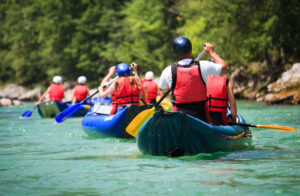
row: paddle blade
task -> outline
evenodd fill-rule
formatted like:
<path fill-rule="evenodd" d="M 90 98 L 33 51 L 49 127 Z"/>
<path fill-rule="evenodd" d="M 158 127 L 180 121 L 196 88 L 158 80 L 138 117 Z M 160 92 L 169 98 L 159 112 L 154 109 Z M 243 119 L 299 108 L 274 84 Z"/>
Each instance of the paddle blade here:
<path fill-rule="evenodd" d="M 67 108 L 63 111 L 57 115 L 56 115 L 55 119 L 57 123 L 61 123 L 62 122 L 71 116 L 79 109 L 82 104 L 81 102 L 76 104 L 70 106 L 70 107 Z"/>
<path fill-rule="evenodd" d="M 268 125 L 256 125 L 256 127 L 271 129 L 276 130 L 290 132 L 296 133 L 297 131 L 295 128 L 286 126 L 282 126 Z"/>
<path fill-rule="evenodd" d="M 30 118 L 34 110 L 35 109 L 31 109 L 29 110 L 28 110 L 22 114 L 19 118 Z"/>
<path fill-rule="evenodd" d="M 152 109 L 148 109 L 141 112 L 133 119 L 127 127 L 126 130 L 126 132 L 132 136 L 136 137 L 138 133 L 139 130 L 144 123 L 153 115 L 155 111 L 155 107 L 150 108 Z"/>

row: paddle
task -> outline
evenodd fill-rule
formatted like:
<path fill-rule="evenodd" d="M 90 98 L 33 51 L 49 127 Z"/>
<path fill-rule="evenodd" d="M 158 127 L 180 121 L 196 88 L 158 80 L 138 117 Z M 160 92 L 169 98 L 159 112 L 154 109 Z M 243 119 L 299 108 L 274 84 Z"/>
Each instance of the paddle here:
<path fill-rule="evenodd" d="M 152 108 L 145 110 L 139 113 L 130 123 L 126 128 L 126 132 L 131 135 L 135 137 L 137 136 L 138 132 L 141 127 L 154 113 L 156 108 L 163 100 L 169 93 L 172 89 L 169 89 L 160 99 Z"/>
<path fill-rule="evenodd" d="M 57 123 L 61 123 L 62 122 L 74 114 L 80 107 L 85 102 L 92 97 L 98 93 L 99 93 L 99 90 L 98 90 L 90 96 L 84 100 L 67 108 L 63 111 L 57 115 L 56 115 L 55 119 Z M 117 75 L 115 78 L 110 81 L 105 85 L 104 84 L 104 88 L 105 88 L 111 85 L 118 77 Z"/>
<path fill-rule="evenodd" d="M 24 112 L 19 118 L 22 118 L 20 119 L 25 118 L 30 118 L 33 112 L 37 107 L 36 105 L 35 107 L 31 109 Z"/>
<path fill-rule="evenodd" d="M 205 54 L 205 50 L 204 50 L 196 57 L 195 61 L 199 61 L 201 57 Z M 202 46 L 207 46 L 205 44 Z"/>
<path fill-rule="evenodd" d="M 290 132 L 296 133 L 297 131 L 296 129 L 292 127 L 284 126 L 268 125 L 259 125 L 245 124 L 237 123 L 235 124 L 231 124 L 234 125 L 245 126 L 250 127 L 254 127 L 263 128 L 276 130 Z"/>

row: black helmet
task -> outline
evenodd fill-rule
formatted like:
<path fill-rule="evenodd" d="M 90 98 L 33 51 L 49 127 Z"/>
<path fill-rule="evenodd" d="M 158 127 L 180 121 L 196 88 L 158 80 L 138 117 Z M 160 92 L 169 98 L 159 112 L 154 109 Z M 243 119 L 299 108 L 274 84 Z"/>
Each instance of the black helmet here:
<path fill-rule="evenodd" d="M 188 38 L 180 36 L 181 37 L 178 37 L 174 40 L 173 45 L 173 49 L 174 51 L 178 56 L 181 55 L 189 53 L 192 51 L 192 46 L 190 40 Z"/>

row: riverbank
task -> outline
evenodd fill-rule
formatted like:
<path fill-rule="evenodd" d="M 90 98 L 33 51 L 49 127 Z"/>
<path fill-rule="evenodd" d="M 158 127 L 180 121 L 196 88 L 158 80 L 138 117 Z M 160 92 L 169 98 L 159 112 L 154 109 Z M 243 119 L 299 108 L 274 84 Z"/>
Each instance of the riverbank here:
<path fill-rule="evenodd" d="M 265 71 L 264 67 L 262 66 L 256 68 L 248 69 L 248 70 L 243 67 L 238 68 L 230 75 L 230 79 L 234 85 L 234 91 L 236 98 L 241 99 L 255 100 L 258 102 L 264 102 L 267 104 L 300 104 L 300 63 L 294 63 L 290 68 L 283 72 L 274 80 L 271 78 L 271 74 Z"/>
<path fill-rule="evenodd" d="M 234 86 L 234 92 L 237 99 L 255 100 L 258 102 L 264 102 L 267 104 L 294 104 L 292 105 L 300 104 L 300 63 L 295 63 L 289 69 L 278 75 L 281 75 L 275 79 L 277 80 L 272 80 L 270 73 L 266 72 L 263 66 L 257 66 L 257 68 L 247 69 L 243 67 L 236 69 L 231 73 L 229 78 L 232 82 Z M 19 85 L 13 84 L 9 84 L 4 88 L 0 90 L 0 106 L 22 105 L 24 101 L 37 101 L 42 94 L 41 88 L 28 89 L 28 88 Z M 74 87 L 76 83 L 69 81 L 64 82 L 65 92 L 65 96 L 64 101 L 68 101 L 70 99 L 73 87 Z"/>

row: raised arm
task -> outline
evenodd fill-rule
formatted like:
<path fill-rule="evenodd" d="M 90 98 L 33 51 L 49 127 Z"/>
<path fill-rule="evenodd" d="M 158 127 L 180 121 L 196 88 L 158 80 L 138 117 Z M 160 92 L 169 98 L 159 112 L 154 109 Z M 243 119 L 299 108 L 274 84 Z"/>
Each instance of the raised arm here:
<path fill-rule="evenodd" d="M 116 72 L 116 66 L 114 66 L 109 69 L 109 73 L 105 76 L 100 85 L 100 86 L 104 86 L 104 84 L 108 83 L 111 78 Z"/>
<path fill-rule="evenodd" d="M 132 70 L 134 71 L 134 75 L 135 77 L 139 82 L 140 84 L 140 79 L 138 75 L 137 68 L 138 65 L 135 63 L 131 63 L 130 65 Z"/>
<path fill-rule="evenodd" d="M 148 92 L 146 87 L 144 85 L 142 88 L 144 97 L 143 98 L 144 101 L 146 102 L 148 98 Z"/>
<path fill-rule="evenodd" d="M 221 75 L 222 75 L 228 72 L 229 70 L 229 68 L 225 61 L 219 56 L 217 54 L 214 50 L 214 49 L 213 45 L 209 43 L 205 43 L 204 48 L 206 52 L 213 60 L 216 64 L 220 64 L 222 67 Z"/>
<path fill-rule="evenodd" d="M 230 105 L 231 112 L 232 118 L 232 122 L 234 123 L 236 122 L 237 112 L 237 107 L 235 97 L 234 95 L 232 83 L 229 80 L 227 87 L 228 98 Z"/>
<path fill-rule="evenodd" d="M 105 97 L 109 95 L 110 94 L 115 91 L 115 89 L 116 81 L 114 81 L 112 85 L 111 85 L 106 89 L 104 91 L 104 86 L 111 78 L 115 73 L 116 71 L 116 66 L 114 66 L 109 69 L 109 73 L 105 76 L 100 85 L 98 89 L 99 91 L 99 93 L 101 97 Z"/>
<path fill-rule="evenodd" d="M 50 90 L 49 86 L 48 88 L 40 98 L 39 101 L 34 105 L 39 105 L 45 98 L 49 92 Z"/>

